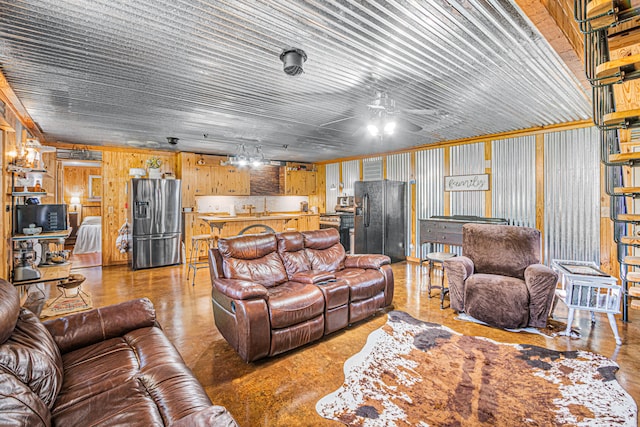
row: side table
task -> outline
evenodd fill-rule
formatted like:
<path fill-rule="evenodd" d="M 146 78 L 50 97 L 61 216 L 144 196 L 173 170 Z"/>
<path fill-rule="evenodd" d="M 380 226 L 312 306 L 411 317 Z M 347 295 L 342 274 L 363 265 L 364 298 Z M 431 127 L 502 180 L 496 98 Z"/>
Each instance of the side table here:
<path fill-rule="evenodd" d="M 449 291 L 448 287 L 444 284 L 444 262 L 445 260 L 456 256 L 456 254 L 447 252 L 431 252 L 426 255 L 426 259 L 429 263 L 429 271 L 428 294 L 429 298 L 431 298 L 431 289 L 440 289 L 440 308 L 444 310 L 444 297 Z M 442 271 L 442 275 L 441 279 L 440 286 L 434 285 L 432 283 L 432 275 L 435 264 L 439 264 Z"/>
<path fill-rule="evenodd" d="M 587 310 L 592 313 L 599 312 L 606 313 L 617 345 L 622 345 L 614 315 L 620 313 L 620 302 L 622 294 L 622 288 L 618 283 L 618 279 L 603 272 L 595 263 L 586 261 L 552 260 L 552 267 L 559 275 L 561 279 L 561 288 L 556 289 L 555 297 L 564 300 L 569 310 L 565 335 L 570 336 L 575 310 Z"/>

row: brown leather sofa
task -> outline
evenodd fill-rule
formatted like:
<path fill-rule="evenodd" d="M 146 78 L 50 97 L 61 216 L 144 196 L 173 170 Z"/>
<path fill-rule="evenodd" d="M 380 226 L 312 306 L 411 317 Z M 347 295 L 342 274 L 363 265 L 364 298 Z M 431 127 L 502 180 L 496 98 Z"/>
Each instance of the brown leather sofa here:
<path fill-rule="evenodd" d="M 0 279 L 0 425 L 5 426 L 76 426 L 99 425 L 153 426 L 237 426 L 229 413 L 222 406 L 213 406 L 205 391 L 186 366 L 178 352 L 166 337 L 156 322 L 154 307 L 148 299 L 141 299 L 79 313 L 41 323 L 35 314 L 21 307 L 17 290 L 5 280 Z"/>
<path fill-rule="evenodd" d="M 313 231 L 241 236 L 218 240 L 218 249 L 211 249 L 209 259 L 212 278 L 212 300 L 215 323 L 222 335 L 246 362 L 285 352 L 311 342 L 369 316 L 392 302 L 394 290 L 394 281 L 389 257 L 382 255 L 347 255 L 340 241 L 339 233 L 334 228 Z"/>

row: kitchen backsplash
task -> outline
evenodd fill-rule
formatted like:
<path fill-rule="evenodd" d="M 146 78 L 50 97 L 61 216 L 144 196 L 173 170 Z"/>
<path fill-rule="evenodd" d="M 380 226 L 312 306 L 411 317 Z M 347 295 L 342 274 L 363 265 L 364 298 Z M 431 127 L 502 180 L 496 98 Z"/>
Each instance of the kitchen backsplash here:
<path fill-rule="evenodd" d="M 308 196 L 196 196 L 196 210 L 200 213 L 231 213 L 234 209 L 236 214 L 241 214 L 248 213 L 248 210 L 243 208 L 244 205 L 252 205 L 256 208 L 252 212 L 263 212 L 265 209 L 265 203 L 268 211 L 273 212 L 295 212 L 300 211 L 300 206 L 301 202 L 308 202 Z"/>

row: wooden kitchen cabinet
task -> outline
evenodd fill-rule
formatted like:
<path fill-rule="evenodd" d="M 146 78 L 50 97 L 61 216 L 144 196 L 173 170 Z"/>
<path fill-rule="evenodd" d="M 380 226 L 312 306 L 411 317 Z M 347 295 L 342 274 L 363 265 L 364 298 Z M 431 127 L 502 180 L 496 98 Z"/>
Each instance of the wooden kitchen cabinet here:
<path fill-rule="evenodd" d="M 317 172 L 304 170 L 287 170 L 285 174 L 285 195 L 291 195 L 302 196 L 314 194 L 316 193 Z"/>
<path fill-rule="evenodd" d="M 315 230 L 319 229 L 319 214 L 311 214 L 309 215 L 301 215 L 298 219 L 298 231 L 308 231 Z"/>
<path fill-rule="evenodd" d="M 204 165 L 205 166 L 196 166 L 194 169 L 194 196 L 208 195 L 212 194 L 212 175 L 211 171 L 212 167 Z"/>
<path fill-rule="evenodd" d="M 212 166 L 210 172 L 211 194 L 214 195 L 231 195 L 235 196 L 250 195 L 250 171 L 247 169 L 242 169 L 231 166 Z"/>

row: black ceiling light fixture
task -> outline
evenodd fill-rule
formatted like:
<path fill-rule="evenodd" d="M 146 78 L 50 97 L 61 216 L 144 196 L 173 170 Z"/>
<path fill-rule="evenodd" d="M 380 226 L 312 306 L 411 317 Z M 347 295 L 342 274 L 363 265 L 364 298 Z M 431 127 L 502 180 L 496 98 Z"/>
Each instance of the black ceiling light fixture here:
<path fill-rule="evenodd" d="M 180 138 L 174 137 L 166 137 L 167 140 L 169 144 L 176 145 L 178 143 L 179 139 Z"/>
<path fill-rule="evenodd" d="M 285 74 L 292 76 L 297 76 L 303 73 L 303 63 L 307 60 L 307 56 L 305 52 L 301 49 L 295 48 L 286 48 L 280 55 L 280 59 L 284 65 L 283 67 Z"/>

